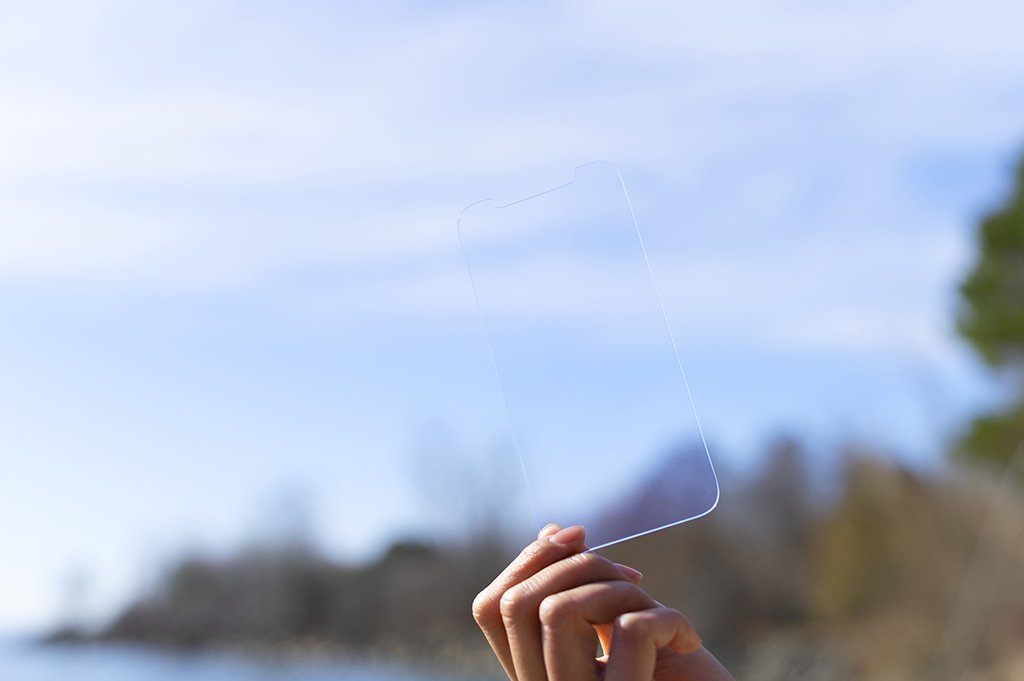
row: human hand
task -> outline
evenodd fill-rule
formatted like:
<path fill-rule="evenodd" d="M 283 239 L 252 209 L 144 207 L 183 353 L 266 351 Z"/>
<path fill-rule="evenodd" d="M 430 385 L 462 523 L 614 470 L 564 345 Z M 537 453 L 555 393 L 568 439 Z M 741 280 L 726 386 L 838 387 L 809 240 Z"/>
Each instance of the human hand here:
<path fill-rule="evenodd" d="M 586 552 L 583 527 L 562 528 L 551 524 L 473 601 L 473 615 L 511 681 L 732 681 L 732 677 L 704 647 L 689 621 L 679 612 L 660 605 L 637 585 L 643 577 L 634 569 L 613 563 L 594 553 Z M 598 641 L 607 655 L 595 657 Z"/>

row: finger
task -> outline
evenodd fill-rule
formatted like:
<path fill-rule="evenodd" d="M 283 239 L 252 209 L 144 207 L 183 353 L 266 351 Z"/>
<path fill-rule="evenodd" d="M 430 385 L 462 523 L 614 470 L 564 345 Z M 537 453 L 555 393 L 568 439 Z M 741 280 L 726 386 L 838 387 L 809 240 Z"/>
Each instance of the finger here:
<path fill-rule="evenodd" d="M 546 567 L 507 591 L 501 598 L 500 609 L 518 681 L 537 681 L 546 679 L 539 616 L 540 603 L 548 596 L 592 582 L 630 579 L 634 578 L 632 574 L 619 569 L 611 562 L 595 553 L 578 553 Z"/>
<path fill-rule="evenodd" d="M 621 615 L 615 619 L 610 653 L 606 668 L 605 681 L 632 681 L 636 679 L 651 679 L 654 672 L 659 648 L 667 648 L 684 655 L 697 651 L 701 646 L 701 641 L 689 620 L 678 611 L 662 607 L 658 607 L 636 612 L 631 612 Z"/>
<path fill-rule="evenodd" d="M 610 647 L 613 627 L 611 622 L 606 623 L 597 623 L 594 628 L 597 632 L 602 649 L 605 655 L 610 651 Z M 616 567 L 627 575 L 635 583 L 639 583 L 643 578 L 643 574 L 638 570 L 629 566 L 618 563 L 615 563 Z M 656 600 L 655 605 L 661 605 Z"/>
<path fill-rule="evenodd" d="M 552 524 L 541 530 L 537 540 L 526 547 L 492 583 L 477 595 L 472 605 L 473 615 L 509 678 L 517 681 L 510 649 L 500 610 L 500 600 L 506 591 L 545 567 L 583 549 L 584 533 L 581 527 L 560 528 Z"/>
<path fill-rule="evenodd" d="M 690 654 L 681 655 L 664 648 L 658 650 L 657 656 L 655 680 L 664 679 L 700 679 L 704 681 L 735 681 L 733 677 L 706 648 L 702 647 Z"/>
<path fill-rule="evenodd" d="M 561 526 L 556 523 L 549 523 L 542 528 L 539 532 L 537 538 L 539 540 L 544 539 L 551 536 L 561 530 Z"/>
<path fill-rule="evenodd" d="M 649 609 L 656 605 L 652 598 L 633 583 L 624 581 L 607 581 L 587 584 L 546 597 L 541 603 L 539 614 L 543 635 L 543 654 L 550 681 L 575 681 L 579 679 L 596 678 L 595 652 L 597 639 L 594 626 L 612 622 L 623 613 Z"/>

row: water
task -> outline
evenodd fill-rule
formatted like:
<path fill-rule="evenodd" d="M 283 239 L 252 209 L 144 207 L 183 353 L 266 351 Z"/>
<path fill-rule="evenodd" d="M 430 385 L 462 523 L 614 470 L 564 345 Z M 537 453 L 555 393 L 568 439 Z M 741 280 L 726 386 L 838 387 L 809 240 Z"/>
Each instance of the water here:
<path fill-rule="evenodd" d="M 439 681 L 442 677 L 390 665 L 375 663 L 358 664 L 283 662 L 270 663 L 250 661 L 233 656 L 213 654 L 170 654 L 123 647 L 43 647 L 26 644 L 0 643 L 0 681 L 162 681 Z"/>

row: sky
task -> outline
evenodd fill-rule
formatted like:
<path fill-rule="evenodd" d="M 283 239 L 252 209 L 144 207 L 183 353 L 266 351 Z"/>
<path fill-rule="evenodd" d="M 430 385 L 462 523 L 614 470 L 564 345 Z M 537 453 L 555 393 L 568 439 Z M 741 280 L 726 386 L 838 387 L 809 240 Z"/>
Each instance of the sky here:
<path fill-rule="evenodd" d="M 825 442 L 859 439 L 882 444 L 910 462 L 928 466 L 970 414 L 997 399 L 1000 390 L 954 333 L 955 290 L 972 258 L 972 228 L 1004 195 L 1024 139 L 1024 11 L 1017 2 L 953 2 L 783 3 L 243 3 L 11 2 L 0 7 L 0 286 L 0 632 L 43 628 L 62 612 L 62 591 L 73 575 L 87 575 L 89 613 L 109 614 L 183 547 L 223 548 L 260 534 L 282 516 L 278 501 L 291 490 L 307 499 L 317 535 L 332 553 L 353 558 L 370 556 L 390 538 L 456 522 L 431 496 L 424 461 L 463 457 L 505 471 L 505 419 L 455 232 L 461 208 L 484 197 L 516 199 L 570 180 L 574 166 L 599 158 L 614 162 L 625 180 L 714 459 L 741 468 L 764 438 L 788 430 Z"/>

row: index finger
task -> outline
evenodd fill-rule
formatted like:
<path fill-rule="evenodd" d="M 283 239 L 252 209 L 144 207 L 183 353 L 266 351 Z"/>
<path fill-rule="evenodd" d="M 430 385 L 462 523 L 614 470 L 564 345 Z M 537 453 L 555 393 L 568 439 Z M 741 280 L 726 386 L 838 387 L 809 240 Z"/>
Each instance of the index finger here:
<path fill-rule="evenodd" d="M 478 594 L 473 603 L 473 615 L 510 679 L 516 679 L 509 643 L 500 611 L 501 596 L 512 587 L 529 578 L 547 566 L 585 549 L 583 527 L 575 526 L 563 529 L 553 523 L 541 530 L 537 540 L 528 545 L 491 584 Z"/>

